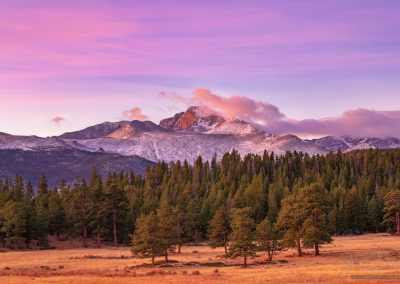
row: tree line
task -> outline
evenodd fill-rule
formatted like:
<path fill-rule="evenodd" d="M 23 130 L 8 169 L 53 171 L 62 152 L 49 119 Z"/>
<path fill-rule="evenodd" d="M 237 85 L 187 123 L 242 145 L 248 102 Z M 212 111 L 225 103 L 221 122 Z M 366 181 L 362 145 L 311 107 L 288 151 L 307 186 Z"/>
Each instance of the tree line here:
<path fill-rule="evenodd" d="M 274 250 L 285 247 L 295 247 L 301 256 L 303 247 L 314 247 L 315 253 L 319 255 L 319 245 L 331 241 L 331 235 L 389 231 L 393 232 L 395 225 L 395 216 L 400 210 L 400 149 L 374 150 L 370 149 L 351 152 L 312 156 L 292 151 L 280 156 L 266 152 L 262 155 L 249 154 L 241 157 L 237 151 L 228 152 L 218 160 L 204 161 L 200 156 L 190 165 L 186 160 L 170 163 L 160 162 L 156 165 L 148 168 L 143 176 L 132 172 L 110 173 L 103 179 L 94 168 L 89 179 L 77 179 L 71 185 L 61 181 L 58 187 L 49 187 L 44 174 L 40 176 L 36 189 L 18 174 L 12 179 L 0 180 L 0 241 L 3 245 L 17 249 L 30 246 L 33 241 L 40 247 L 46 247 L 48 234 L 61 238 L 80 238 L 85 246 L 88 239 L 95 239 L 97 243 L 132 244 L 133 251 L 147 255 L 168 257 L 168 252 L 187 243 L 207 240 L 212 247 L 226 247 L 226 254 L 233 256 L 249 256 L 259 249 L 273 254 Z M 243 244 L 249 245 L 244 250 Z"/>

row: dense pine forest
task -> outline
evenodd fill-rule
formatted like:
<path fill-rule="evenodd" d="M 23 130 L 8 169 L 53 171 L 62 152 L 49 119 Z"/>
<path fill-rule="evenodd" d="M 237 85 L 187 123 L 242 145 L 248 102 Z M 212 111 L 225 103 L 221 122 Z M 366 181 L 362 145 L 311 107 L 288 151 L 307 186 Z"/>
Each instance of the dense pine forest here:
<path fill-rule="evenodd" d="M 354 151 L 349 153 L 331 153 L 325 156 L 311 156 L 301 153 L 287 153 L 281 157 L 272 154 L 240 156 L 236 150 L 225 154 L 220 160 L 204 161 L 199 156 L 191 166 L 187 161 L 171 163 L 161 162 L 147 169 L 145 176 L 136 175 L 132 172 L 109 173 L 103 180 L 94 168 L 90 180 L 78 179 L 70 185 L 61 180 L 58 188 L 48 188 L 45 173 L 40 178 L 37 188 L 17 174 L 13 180 L 0 180 L 0 244 L 13 249 L 48 246 L 48 235 L 54 235 L 61 239 L 79 239 L 85 246 L 88 239 L 99 244 L 132 244 L 132 251 L 137 254 L 167 256 L 168 251 L 175 246 L 177 252 L 183 244 L 206 241 L 213 247 L 227 247 L 227 254 L 233 256 L 250 256 L 260 247 L 269 254 L 284 247 L 295 247 L 301 256 L 303 247 L 315 247 L 315 253 L 319 255 L 319 245 L 331 241 L 331 235 L 389 231 L 393 232 L 395 225 L 395 216 L 400 210 L 400 150 L 371 150 Z"/>

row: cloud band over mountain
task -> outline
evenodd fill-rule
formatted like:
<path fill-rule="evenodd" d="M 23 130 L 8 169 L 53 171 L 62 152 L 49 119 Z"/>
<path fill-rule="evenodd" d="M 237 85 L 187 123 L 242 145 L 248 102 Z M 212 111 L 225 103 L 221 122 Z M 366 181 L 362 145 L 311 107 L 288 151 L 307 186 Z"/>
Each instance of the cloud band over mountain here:
<path fill-rule="evenodd" d="M 160 92 L 160 96 L 188 106 L 194 104 L 207 106 L 215 111 L 228 118 L 237 118 L 251 123 L 269 132 L 276 134 L 294 134 L 305 137 L 309 136 L 342 135 L 349 135 L 361 137 L 400 137 L 400 110 L 384 111 L 380 111 L 362 108 L 347 110 L 337 117 L 331 117 L 315 119 L 293 119 L 284 114 L 277 106 L 264 102 L 255 100 L 245 96 L 235 96 L 225 97 L 212 93 L 209 89 L 203 88 L 198 88 L 193 91 L 193 95 L 189 98 L 173 93 Z"/>

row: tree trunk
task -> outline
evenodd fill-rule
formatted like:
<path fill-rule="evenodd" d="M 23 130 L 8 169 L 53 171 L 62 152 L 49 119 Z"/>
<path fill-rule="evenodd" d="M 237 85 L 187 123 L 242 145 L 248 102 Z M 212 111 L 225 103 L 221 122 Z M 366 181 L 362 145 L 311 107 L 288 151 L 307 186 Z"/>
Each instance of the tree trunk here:
<path fill-rule="evenodd" d="M 87 230 L 86 225 L 84 225 L 83 230 L 83 245 L 86 249 L 87 245 Z"/>
<path fill-rule="evenodd" d="M 247 256 L 244 256 L 244 267 L 247 267 Z"/>
<path fill-rule="evenodd" d="M 100 224 L 98 221 L 97 228 L 97 248 L 100 248 Z"/>
<path fill-rule="evenodd" d="M 82 220 L 83 230 L 83 245 L 86 249 L 87 245 L 86 241 L 87 237 L 87 232 L 86 215 L 86 211 L 84 206 L 82 206 L 82 214 L 83 222 Z"/>
<path fill-rule="evenodd" d="M 169 251 L 165 250 L 165 263 L 166 267 L 168 263 L 168 252 Z"/>
<path fill-rule="evenodd" d="M 299 238 L 297 241 L 297 247 L 298 255 L 300 258 L 303 254 L 302 253 L 301 246 L 301 242 Z"/>
<path fill-rule="evenodd" d="M 315 252 L 315 256 L 316 256 L 320 255 L 319 248 L 319 247 L 318 243 L 315 243 L 314 246 Z"/>
<path fill-rule="evenodd" d="M 114 209 L 113 216 L 113 229 L 114 241 L 114 245 L 117 246 L 117 235 L 116 220 L 116 213 Z"/>
<path fill-rule="evenodd" d="M 152 254 L 152 265 L 154 268 L 155 264 L 155 257 L 153 252 Z"/>
<path fill-rule="evenodd" d="M 227 245 L 224 246 L 225 251 L 225 255 L 227 255 Z"/>
<path fill-rule="evenodd" d="M 268 260 L 271 261 L 272 261 L 273 256 L 273 252 L 272 251 L 268 251 Z"/>
<path fill-rule="evenodd" d="M 182 253 L 181 252 L 181 244 L 178 244 L 178 254 Z"/>

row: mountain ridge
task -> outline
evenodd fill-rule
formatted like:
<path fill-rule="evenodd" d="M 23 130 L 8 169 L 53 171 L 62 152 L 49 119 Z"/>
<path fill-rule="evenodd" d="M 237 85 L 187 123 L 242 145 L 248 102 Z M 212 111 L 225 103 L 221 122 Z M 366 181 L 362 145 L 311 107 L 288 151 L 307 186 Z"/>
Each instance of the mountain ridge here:
<path fill-rule="evenodd" d="M 235 149 L 242 155 L 250 153 L 261 154 L 265 151 L 272 152 L 278 155 L 291 151 L 303 152 L 312 155 L 339 151 L 343 152 L 369 148 L 400 148 L 400 140 L 392 137 L 386 138 L 376 138 L 344 136 L 327 136 L 316 139 L 302 139 L 294 134 L 276 135 L 264 131 L 247 122 L 238 119 L 226 118 L 205 107 L 194 106 L 169 118 L 161 120 L 159 124 L 149 121 L 141 121 L 137 120 L 129 121 L 105 122 L 60 135 L 46 138 L 35 136 L 18 136 L 0 132 L 0 154 L 7 163 L 0 164 L 0 178 L 4 173 L 11 174 L 9 168 L 13 169 L 13 173 L 23 173 L 25 164 L 33 168 L 46 170 L 49 166 L 48 156 L 55 160 L 55 169 L 69 171 L 70 177 L 74 174 L 78 174 L 74 167 L 87 172 L 89 166 L 98 165 L 107 161 L 109 171 L 125 169 L 132 169 L 143 173 L 147 165 L 160 161 L 166 161 L 187 160 L 190 164 L 200 155 L 206 160 L 211 160 L 216 154 L 219 159 L 225 153 Z M 77 165 L 74 165 L 74 159 L 78 159 Z"/>

